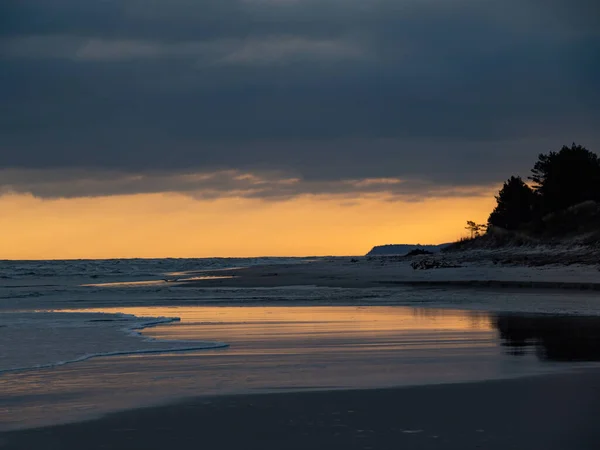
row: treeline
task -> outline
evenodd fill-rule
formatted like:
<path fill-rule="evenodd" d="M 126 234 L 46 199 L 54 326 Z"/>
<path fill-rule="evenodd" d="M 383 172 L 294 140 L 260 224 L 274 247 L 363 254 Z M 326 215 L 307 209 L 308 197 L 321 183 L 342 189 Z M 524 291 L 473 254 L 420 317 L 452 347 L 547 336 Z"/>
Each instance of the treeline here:
<path fill-rule="evenodd" d="M 600 161 L 597 155 L 584 147 L 574 143 L 569 147 L 564 145 L 559 151 L 546 154 L 540 154 L 537 161 L 531 170 L 530 185 L 518 176 L 512 176 L 506 181 L 496 197 L 497 205 L 488 218 L 488 227 L 499 227 L 506 230 L 525 230 L 535 233 L 544 231 L 547 222 L 543 219 L 550 215 L 563 211 L 572 206 L 588 201 L 600 202 Z"/>

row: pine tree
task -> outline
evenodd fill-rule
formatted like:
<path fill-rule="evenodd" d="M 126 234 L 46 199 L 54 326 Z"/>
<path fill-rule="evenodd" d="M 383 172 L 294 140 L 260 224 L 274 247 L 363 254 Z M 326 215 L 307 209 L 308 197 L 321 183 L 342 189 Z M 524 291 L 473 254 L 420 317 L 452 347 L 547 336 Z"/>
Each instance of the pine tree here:
<path fill-rule="evenodd" d="M 579 145 L 573 143 L 571 147 L 563 146 L 559 152 L 551 152 L 547 154 L 540 154 L 532 170 L 531 180 L 535 183 L 534 188 L 540 199 L 541 205 L 541 213 L 545 214 L 561 210 L 587 200 L 600 201 L 600 162 L 596 154 Z"/>
<path fill-rule="evenodd" d="M 496 197 L 497 203 L 496 207 L 489 217 L 488 224 L 509 230 L 513 230 L 517 229 L 524 224 L 529 223 L 533 218 L 533 210 L 535 198 L 535 192 L 519 177 L 512 176 L 509 180 L 506 181 Z"/>

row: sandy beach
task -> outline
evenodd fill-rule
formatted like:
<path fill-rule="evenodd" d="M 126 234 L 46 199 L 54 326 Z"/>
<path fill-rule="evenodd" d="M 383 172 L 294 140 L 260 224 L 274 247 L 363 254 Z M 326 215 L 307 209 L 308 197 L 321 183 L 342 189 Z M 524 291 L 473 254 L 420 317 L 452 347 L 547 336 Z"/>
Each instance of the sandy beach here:
<path fill-rule="evenodd" d="M 508 255 L 494 252 L 486 255 L 463 252 L 458 254 L 438 255 L 430 257 L 369 257 L 327 258 L 292 264 L 262 265 L 213 271 L 190 271 L 182 277 L 175 277 L 168 281 L 180 286 L 195 287 L 254 287 L 309 286 L 355 288 L 367 288 L 400 286 L 457 288 L 464 287 L 514 288 L 600 290 L 600 275 L 597 264 L 566 264 L 560 262 L 560 256 L 545 255 L 545 265 L 507 264 Z M 423 260 L 443 261 L 448 267 L 425 270 L 415 270 L 411 264 Z M 525 256 L 520 252 L 519 257 Z"/>
<path fill-rule="evenodd" d="M 355 258 L 282 261 L 237 268 L 198 268 L 164 269 L 162 262 L 154 268 L 141 268 L 125 276 L 90 279 L 86 271 L 64 280 L 60 269 L 52 284 L 17 280 L 5 288 L 0 327 L 4 342 L 19 343 L 5 349 L 0 376 L 0 449 L 54 449 L 107 448 L 122 449 L 203 448 L 444 449 L 482 448 L 593 449 L 599 437 L 592 419 L 600 413 L 598 374 L 600 304 L 596 290 L 597 268 L 592 265 L 549 265 L 527 267 L 465 260 L 445 269 L 413 270 L 410 258 Z"/>
<path fill-rule="evenodd" d="M 189 400 L 175 405 L 134 410 L 110 415 L 101 419 L 74 424 L 0 434 L 0 448 L 5 450 L 46 449 L 77 450 L 82 449 L 146 450 L 179 449 L 324 449 L 432 449 L 457 450 L 468 449 L 589 450 L 596 449 L 600 434 L 596 419 L 600 416 L 600 378 L 597 372 L 578 374 L 558 375 L 512 380 L 393 389 L 227 396 Z"/>

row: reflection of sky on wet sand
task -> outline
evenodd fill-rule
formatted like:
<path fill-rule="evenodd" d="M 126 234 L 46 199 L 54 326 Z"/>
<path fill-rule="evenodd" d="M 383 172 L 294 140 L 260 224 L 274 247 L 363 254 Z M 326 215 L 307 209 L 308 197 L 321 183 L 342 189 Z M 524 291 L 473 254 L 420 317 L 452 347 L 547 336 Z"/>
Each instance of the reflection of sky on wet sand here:
<path fill-rule="evenodd" d="M 120 282 L 92 283 L 80 285 L 83 287 L 104 287 L 108 288 L 113 287 L 129 287 L 144 286 L 165 285 L 165 283 L 170 283 L 182 281 L 189 281 L 212 280 L 233 278 L 230 276 L 191 276 L 184 278 L 171 278 L 159 280 L 126 281 Z"/>
<path fill-rule="evenodd" d="M 286 353 L 310 352 L 314 349 L 321 351 L 362 351 L 369 348 L 390 350 L 395 349 L 455 347 L 494 345 L 492 328 L 487 314 L 483 313 L 445 310 L 433 310 L 396 307 L 197 307 L 156 309 L 136 308 L 127 311 L 136 315 L 177 315 L 182 321 L 173 327 L 157 327 L 145 330 L 144 334 L 158 339 L 181 340 L 204 340 L 209 336 L 230 344 L 230 351 L 276 351 Z"/>
<path fill-rule="evenodd" d="M 96 415 L 102 412 L 197 396 L 288 390 L 346 388 L 367 388 L 483 380 L 545 373 L 572 366 L 539 359 L 532 350 L 515 357 L 502 344 L 494 317 L 486 313 L 451 310 L 416 309 L 405 307 L 254 307 L 184 307 L 110 308 L 91 311 L 120 312 L 144 316 L 179 316 L 181 323 L 145 329 L 144 334 L 160 339 L 225 341 L 230 344 L 230 348 L 177 354 L 142 355 L 101 358 L 44 371 L 34 371 L 0 376 L 0 401 L 10 406 L 0 412 L 0 421 L 13 426 L 32 423 L 46 423 Z"/>

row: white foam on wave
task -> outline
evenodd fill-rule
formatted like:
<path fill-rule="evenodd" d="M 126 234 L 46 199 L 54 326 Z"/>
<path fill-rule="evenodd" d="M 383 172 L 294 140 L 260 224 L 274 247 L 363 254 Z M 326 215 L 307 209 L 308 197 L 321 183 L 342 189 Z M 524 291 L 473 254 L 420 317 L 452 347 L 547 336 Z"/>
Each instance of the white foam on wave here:
<path fill-rule="evenodd" d="M 36 311 L 34 312 L 16 312 L 0 314 L 0 335 L 3 346 L 3 351 L 0 357 L 0 374 L 32 370 L 48 369 L 100 357 L 123 356 L 141 354 L 184 352 L 223 348 L 228 347 L 225 342 L 164 340 L 145 336 L 140 332 L 146 328 L 178 322 L 179 317 L 143 317 L 119 313 L 112 314 L 69 311 Z"/>
<path fill-rule="evenodd" d="M 88 354 L 75 359 L 39 365 L 24 367 L 5 369 L 0 369 L 0 374 L 4 373 L 46 369 L 57 367 L 73 363 L 82 362 L 94 358 L 100 357 L 123 356 L 139 354 L 151 354 L 162 353 L 185 352 L 221 348 L 225 348 L 229 344 L 216 342 L 209 345 L 205 344 L 201 346 L 197 346 L 166 349 L 148 349 L 142 350 L 120 351 Z"/>

